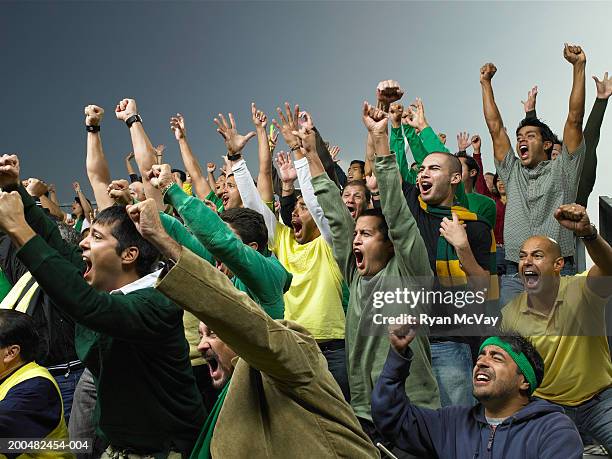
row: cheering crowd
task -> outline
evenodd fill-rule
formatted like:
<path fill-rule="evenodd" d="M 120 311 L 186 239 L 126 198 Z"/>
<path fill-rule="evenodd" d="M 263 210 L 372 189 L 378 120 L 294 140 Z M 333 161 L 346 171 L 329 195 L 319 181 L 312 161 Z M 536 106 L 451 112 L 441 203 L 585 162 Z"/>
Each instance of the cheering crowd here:
<path fill-rule="evenodd" d="M 86 448 L 68 447 L 32 452 L 34 457 L 169 458 L 317 457 L 490 458 L 580 458 L 586 445 L 598 445 L 612 452 L 612 370 L 604 312 L 612 291 L 612 249 L 591 223 L 585 207 L 595 181 L 600 130 L 612 88 L 612 77 L 594 78 L 598 95 L 584 124 L 586 55 L 580 46 L 564 45 L 563 54 L 573 72 L 566 124 L 557 134 L 536 116 L 537 86 L 529 91 L 513 145 L 494 97 L 493 80 L 498 68 L 489 62 L 480 69 L 483 111 L 494 151 L 481 153 L 481 137 L 459 132 L 457 151 L 448 149 L 446 136 L 430 127 L 422 99 L 402 105 L 403 91 L 397 81 L 385 80 L 376 87 L 376 104 L 363 103 L 361 115 L 367 136 L 364 155 L 353 160 L 345 172 L 339 165 L 339 147 L 331 145 L 310 114 L 286 103 L 275 121 L 251 104 L 253 131 L 241 135 L 232 114 L 213 119 L 226 148 L 225 165 L 200 164 L 189 143 L 186 119 L 178 113 L 169 120 L 184 164 L 165 164 L 163 146 L 153 147 L 134 99 L 122 99 L 115 108 L 115 117 L 127 126 L 134 151 L 125 157 L 126 178 L 111 176 L 102 143 L 104 109 L 95 105 L 85 106 L 86 168 L 94 199 L 92 204 L 77 182 L 70 215 L 61 209 L 54 187 L 20 169 L 18 154 L 3 154 L 0 165 L 0 438 L 88 441 Z M 243 157 L 252 138 L 257 141 L 258 169 L 254 177 Z M 487 327 L 466 327 L 450 320 L 460 312 L 482 318 Z M 579 272 L 577 247 L 586 249 L 594 264 L 588 271 Z M 396 292 L 422 292 L 409 308 Z M 496 173 L 484 172 L 482 155 L 493 154 Z M 21 457 L 22 451 L 0 451 L 0 457 Z M 471 293 L 485 301 L 462 306 Z M 289 151 L 273 154 L 282 137 Z"/>

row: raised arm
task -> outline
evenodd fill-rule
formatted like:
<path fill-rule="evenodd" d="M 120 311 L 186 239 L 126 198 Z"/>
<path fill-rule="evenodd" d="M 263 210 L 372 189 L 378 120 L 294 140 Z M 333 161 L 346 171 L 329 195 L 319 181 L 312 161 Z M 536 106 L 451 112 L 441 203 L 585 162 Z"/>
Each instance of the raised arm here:
<path fill-rule="evenodd" d="M 267 121 L 267 117 L 265 113 L 257 109 L 253 102 L 251 108 L 252 119 L 255 126 L 258 146 L 259 171 L 257 181 L 257 189 L 264 202 L 270 202 L 274 200 L 274 195 L 272 183 L 272 156 L 266 131 Z"/>
<path fill-rule="evenodd" d="M 131 160 L 135 157 L 133 152 L 130 152 L 125 158 L 125 164 L 128 175 L 130 179 L 131 184 L 132 183 L 138 180 L 138 176 L 135 171 L 132 165 Z"/>
<path fill-rule="evenodd" d="M 481 140 L 480 136 L 476 134 L 477 135 L 472 136 L 471 143 L 473 150 L 473 157 L 477 164 L 479 169 L 478 171 L 476 183 L 476 192 L 484 195 L 494 199 L 494 197 L 490 191 L 488 187 L 484 178 L 484 169 L 482 161 L 481 150 Z"/>
<path fill-rule="evenodd" d="M 193 153 L 187 140 L 185 123 L 183 115 L 179 113 L 175 116 L 171 117 L 170 122 L 170 126 L 178 142 L 181 155 L 186 171 L 191 177 L 196 196 L 203 201 L 210 193 L 211 189 L 207 179 L 203 174 L 199 162 Z"/>
<path fill-rule="evenodd" d="M 93 213 L 93 209 L 88 200 L 82 191 L 81 187 L 79 182 L 73 182 L 73 188 L 75 192 L 79 198 L 84 215 L 84 219 L 91 223 Z"/>
<path fill-rule="evenodd" d="M 48 186 L 43 182 L 36 178 L 29 178 L 28 181 L 27 190 L 30 195 L 34 197 L 39 199 L 41 206 L 49 211 L 51 215 L 63 221 L 65 217 L 59 206 L 50 199 L 45 196 L 48 190 Z"/>
<path fill-rule="evenodd" d="M 563 140 L 567 150 L 570 154 L 576 151 L 583 139 L 583 121 L 585 106 L 585 78 L 586 56 L 584 52 L 580 46 L 570 46 L 565 43 L 564 50 L 564 58 L 573 65 L 573 80 L 569 103 L 569 110 L 567 119 L 564 127 Z"/>
<path fill-rule="evenodd" d="M 492 79 L 497 70 L 494 64 L 488 63 L 480 68 L 480 80 L 482 92 L 483 106 L 485 120 L 493 143 L 494 157 L 498 162 L 502 162 L 511 149 L 511 143 L 504 127 L 503 121 L 495 100 L 492 85 Z"/>
<path fill-rule="evenodd" d="M 405 141 L 402 126 L 402 117 L 404 110 L 402 104 L 392 104 L 390 108 L 389 117 L 391 124 L 390 147 L 391 151 L 395 153 L 397 163 L 401 176 L 404 181 L 408 181 L 411 177 L 410 170 L 410 165 L 408 164 L 405 152 Z"/>
<path fill-rule="evenodd" d="M 160 211 L 164 209 L 161 193 L 156 188 L 151 185 L 148 177 L 148 173 L 156 162 L 156 150 L 152 145 L 144 129 L 135 100 L 131 99 L 123 99 L 117 105 L 115 111 L 117 119 L 124 122 L 130 121 L 128 128 L 130 132 L 135 159 L 142 177 L 144 187 L 146 196 L 155 200 Z"/>
<path fill-rule="evenodd" d="M 589 255 L 595 265 L 589 271 L 587 280 L 587 284 L 591 290 L 599 296 L 604 298 L 612 295 L 612 284 L 609 279 L 612 275 L 612 248 L 591 223 L 585 208 L 578 204 L 567 204 L 559 207 L 555 212 L 554 216 L 562 226 L 574 232 L 577 237 L 582 238 Z"/>
<path fill-rule="evenodd" d="M 86 164 L 87 174 L 94 193 L 94 198 L 97 204 L 98 209 L 102 210 L 113 205 L 113 201 L 109 200 L 106 190 L 111 180 L 108 164 L 103 151 L 100 131 L 99 128 L 104 115 L 104 110 L 100 107 L 93 105 L 89 105 L 85 107 L 85 123 L 88 127 L 87 138 L 87 151 Z"/>
<path fill-rule="evenodd" d="M 536 100 L 538 92 L 538 87 L 534 86 L 528 93 L 526 101 L 520 101 L 523 105 L 525 113 L 525 119 L 537 119 L 536 106 Z"/>

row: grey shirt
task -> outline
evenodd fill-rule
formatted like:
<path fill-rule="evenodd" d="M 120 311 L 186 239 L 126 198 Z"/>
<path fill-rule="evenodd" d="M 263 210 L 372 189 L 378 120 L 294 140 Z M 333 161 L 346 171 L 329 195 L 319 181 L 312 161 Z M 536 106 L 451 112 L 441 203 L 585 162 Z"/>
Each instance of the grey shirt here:
<path fill-rule="evenodd" d="M 506 188 L 507 200 L 504 227 L 505 259 L 518 263 L 520 248 L 523 242 L 528 238 L 535 235 L 545 235 L 557 241 L 561 248 L 562 257 L 574 256 L 575 248 L 573 233 L 560 225 L 554 217 L 554 212 L 560 205 L 575 202 L 578 184 L 584 160 L 585 144 L 583 140 L 577 149 L 570 154 L 564 143 L 560 157 L 553 161 L 547 159 L 531 169 L 523 166 L 511 147 L 502 162 L 495 160 L 496 169 Z"/>

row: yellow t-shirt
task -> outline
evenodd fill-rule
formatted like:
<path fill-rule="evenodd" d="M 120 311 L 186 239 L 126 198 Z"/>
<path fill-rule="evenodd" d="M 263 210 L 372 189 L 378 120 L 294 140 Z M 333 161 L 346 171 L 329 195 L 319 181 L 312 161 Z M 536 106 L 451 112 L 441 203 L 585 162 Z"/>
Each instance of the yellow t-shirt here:
<path fill-rule="evenodd" d="M 544 360 L 545 370 L 543 382 L 533 395 L 561 405 L 575 406 L 589 400 L 598 393 L 612 385 L 612 367 L 606 334 L 604 309 L 609 299 L 600 298 L 588 288 L 586 275 L 561 277 L 559 289 L 553 310 L 547 315 L 529 308 L 525 291 L 502 309 L 502 330 L 514 330 L 524 336 L 528 336 Z"/>
<path fill-rule="evenodd" d="M 274 246 L 270 248 L 284 267 L 293 275 L 291 286 L 284 296 L 285 304 L 284 320 L 292 320 L 307 328 L 316 340 L 344 339 L 345 317 L 342 305 L 342 275 L 333 256 L 331 248 L 321 236 L 306 244 L 299 244 L 294 237 L 292 229 L 278 222 L 275 233 Z"/>

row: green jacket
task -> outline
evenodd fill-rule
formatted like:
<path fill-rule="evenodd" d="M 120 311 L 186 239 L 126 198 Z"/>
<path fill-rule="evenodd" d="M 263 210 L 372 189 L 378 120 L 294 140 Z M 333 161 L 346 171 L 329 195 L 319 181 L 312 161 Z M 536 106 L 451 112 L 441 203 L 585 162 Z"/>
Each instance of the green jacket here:
<path fill-rule="evenodd" d="M 425 245 L 402 193 L 395 156 L 376 157 L 375 170 L 379 186 L 382 210 L 389 228 L 389 236 L 393 244 L 395 254 L 381 271 L 367 280 L 357 272 L 352 246 L 355 223 L 343 202 L 336 186 L 325 174 L 311 179 L 319 202 L 329 222 L 333 241 L 333 252 L 346 280 L 350 285 L 350 296 L 346 324 L 346 344 L 348 355 L 347 367 L 351 392 L 351 404 L 357 416 L 371 421 L 370 396 L 384 365 L 389 348 L 389 341 L 385 330 L 376 330 L 373 326 L 374 315 L 380 311 L 374 307 L 374 295 L 378 292 L 393 291 L 397 288 L 416 286 L 410 282 L 412 278 L 432 280 L 432 274 Z M 426 336 L 418 336 L 411 345 L 414 355 L 411 377 L 406 386 L 406 393 L 416 405 L 432 408 L 440 407 L 438 386 L 432 370 L 429 344 Z"/>
<path fill-rule="evenodd" d="M 495 228 L 496 218 L 496 204 L 494 200 L 476 192 L 466 194 L 468 202 L 468 209 L 475 213 L 491 226 L 491 228 Z"/>
<path fill-rule="evenodd" d="M 174 237 L 179 242 L 214 265 L 214 258 L 224 263 L 234 275 L 233 282 L 237 289 L 245 292 L 254 300 L 274 319 L 282 319 L 284 315 L 284 305 L 283 294 L 290 288 L 292 276 L 281 264 L 276 258 L 264 255 L 244 243 L 240 239 L 217 214 L 197 198 L 188 196 L 178 185 L 172 185 L 164 195 L 165 202 L 173 206 L 196 238 L 195 244 L 191 239 L 188 245 Z M 183 235 L 181 239 L 185 240 L 187 236 Z"/>
<path fill-rule="evenodd" d="M 363 431 L 327 366 L 327 362 L 311 334 L 303 327 L 294 322 L 273 320 L 245 294 L 232 287 L 229 279 L 209 264 L 183 248 L 178 262 L 159 282 L 156 288 L 207 324 L 238 356 L 231 361 L 234 368 L 227 393 L 214 428 L 210 449 L 212 459 L 273 458 L 379 458 L 380 454 Z"/>
<path fill-rule="evenodd" d="M 204 418 L 203 404 L 191 368 L 182 322 L 183 311 L 165 296 L 153 288 L 136 289 L 125 294 L 112 294 L 96 290 L 87 284 L 82 275 L 85 267 L 79 248 L 64 242 L 56 226 L 36 204 L 21 185 L 18 189 L 24 205 L 26 220 L 38 235 L 29 240 L 18 252 L 19 258 L 55 304 L 76 322 L 75 343 L 78 357 L 94 375 L 97 393 L 94 421 L 99 435 L 117 448 L 129 447 L 146 452 L 163 452 L 172 449 L 188 453 L 192 447 Z"/>

